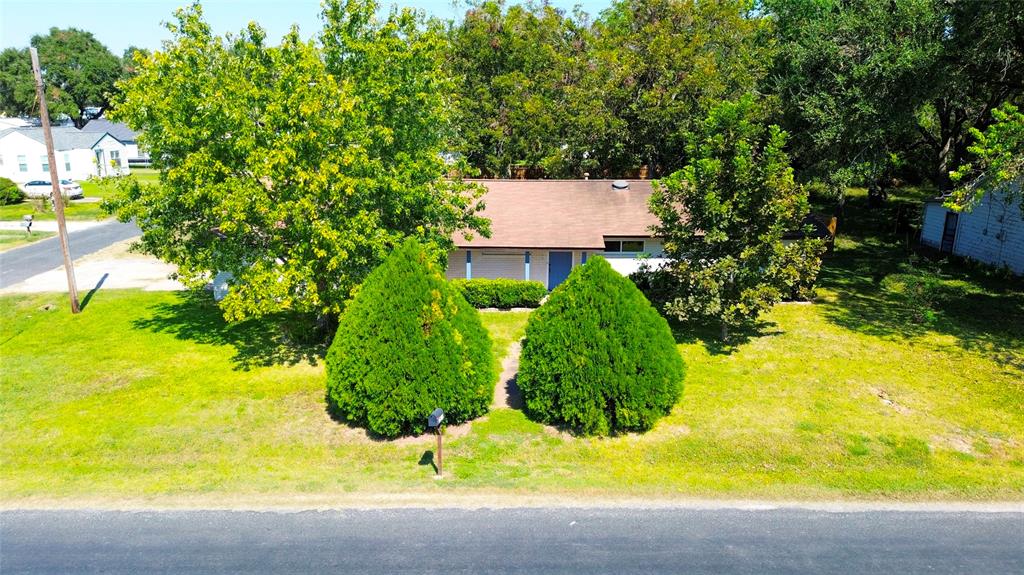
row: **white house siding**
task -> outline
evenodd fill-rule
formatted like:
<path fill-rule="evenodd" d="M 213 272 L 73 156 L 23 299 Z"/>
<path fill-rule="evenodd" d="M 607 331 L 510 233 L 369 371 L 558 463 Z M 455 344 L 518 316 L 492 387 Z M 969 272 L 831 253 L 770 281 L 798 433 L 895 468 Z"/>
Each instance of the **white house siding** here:
<path fill-rule="evenodd" d="M 525 254 L 528 250 L 531 254 L 530 273 L 529 279 L 547 283 L 547 250 L 478 249 L 472 249 L 471 275 L 473 279 L 492 279 L 503 278 L 525 280 Z M 466 278 L 466 249 L 459 249 L 450 253 L 446 273 L 447 279 L 459 279 Z"/>
<path fill-rule="evenodd" d="M 1018 274 L 1024 274 L 1024 220 L 1019 202 L 1013 202 L 1003 193 L 986 193 L 973 211 L 960 213 L 953 250 L 953 254 L 1001 267 L 1005 266 Z M 937 248 L 941 238 L 947 209 L 936 203 L 930 203 L 926 205 L 922 233 L 922 243 Z"/>
<path fill-rule="evenodd" d="M 93 146 L 92 152 L 92 156 L 96 161 L 97 173 L 102 176 L 127 175 L 130 171 L 128 164 L 128 160 L 129 156 L 127 147 L 122 143 L 108 134 Z M 115 151 L 120 161 L 120 166 L 116 166 L 112 165 Z"/>
<path fill-rule="evenodd" d="M 631 253 L 605 253 L 599 254 L 607 259 L 612 268 L 621 274 L 627 276 L 639 270 L 644 263 L 656 268 L 664 264 L 667 260 L 661 257 L 664 253 L 663 241 L 659 239 L 647 238 L 644 240 L 644 251 L 639 254 Z"/>
<path fill-rule="evenodd" d="M 656 268 L 668 260 L 661 258 L 641 258 L 633 254 L 613 254 L 596 251 L 572 250 L 472 249 L 471 277 L 475 279 L 489 278 L 525 279 L 525 252 L 529 251 L 531 255 L 530 274 L 528 279 L 548 284 L 548 251 L 571 251 L 574 268 L 584 263 L 584 257 L 588 258 L 597 255 L 605 257 L 613 268 L 624 276 L 635 272 L 645 261 Z M 446 275 L 448 279 L 466 279 L 466 249 L 457 249 L 449 254 Z M 661 241 L 648 239 L 645 245 L 645 254 L 662 255 Z"/>
<path fill-rule="evenodd" d="M 117 140 L 107 135 L 91 149 L 56 150 L 55 155 L 59 179 L 84 180 L 97 174 L 97 158 L 95 150 L 100 150 L 104 159 L 105 175 L 128 174 L 129 170 L 127 163 L 125 146 Z M 45 145 L 27 136 L 17 133 L 11 133 L 0 139 L 0 175 L 19 183 L 37 180 L 49 180 L 50 176 L 48 169 L 44 170 L 43 159 L 47 154 Z M 121 155 L 123 167 L 119 170 L 114 170 L 109 163 L 111 151 L 118 151 Z M 25 156 L 26 171 L 21 172 L 18 156 Z"/>
<path fill-rule="evenodd" d="M 921 243 L 939 249 L 942 237 L 945 219 L 945 215 L 948 211 L 940 203 L 932 202 L 925 203 L 921 237 Z"/>

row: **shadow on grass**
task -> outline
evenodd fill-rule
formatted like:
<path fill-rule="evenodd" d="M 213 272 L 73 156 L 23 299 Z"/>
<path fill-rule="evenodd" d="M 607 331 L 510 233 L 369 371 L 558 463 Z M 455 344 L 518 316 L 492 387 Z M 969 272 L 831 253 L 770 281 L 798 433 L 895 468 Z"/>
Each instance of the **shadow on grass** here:
<path fill-rule="evenodd" d="M 924 306 L 886 288 L 885 281 L 888 276 L 907 271 L 900 266 L 911 263 L 913 241 L 908 245 L 901 234 L 886 228 L 883 217 L 876 214 L 870 219 L 861 217 L 862 229 L 854 229 L 855 235 L 846 238 L 845 246 L 824 262 L 817 286 L 835 292 L 834 299 L 819 304 L 827 320 L 846 329 L 883 338 L 912 339 L 930 332 L 952 336 L 962 349 L 991 356 L 1001 363 L 1024 370 L 1024 280 L 1007 276 L 979 266 L 947 261 L 938 266 L 918 261 L 913 267 L 930 280 L 929 293 L 930 301 Z M 929 317 L 921 317 L 925 307 Z M 853 209 L 868 209 L 854 204 Z"/>
<path fill-rule="evenodd" d="M 435 474 L 437 473 L 438 469 L 434 459 L 434 452 L 431 450 L 426 450 L 422 455 L 417 465 L 424 466 L 429 465 L 432 467 Z"/>
<path fill-rule="evenodd" d="M 686 344 L 701 343 L 710 355 L 729 355 L 738 350 L 741 346 L 759 338 L 777 336 L 784 333 L 775 323 L 761 319 L 730 329 L 728 341 L 722 341 L 721 336 L 721 326 L 696 322 L 682 322 L 670 321 L 670 326 L 677 344 Z"/>
<path fill-rule="evenodd" d="M 109 276 L 109 273 L 104 273 L 103 275 L 97 283 L 86 295 L 80 302 L 80 309 L 85 310 L 93 298 L 96 293 L 100 290 Z"/>
<path fill-rule="evenodd" d="M 371 430 L 363 423 L 348 419 L 331 399 L 329 395 L 325 394 L 325 410 L 331 420 L 338 424 L 343 425 L 353 430 L 363 433 L 367 439 L 379 443 L 389 443 L 401 439 L 421 437 L 426 434 L 414 435 L 401 435 L 397 437 L 387 437 L 376 433 Z"/>
<path fill-rule="evenodd" d="M 247 370 L 258 367 L 304 363 L 317 364 L 324 356 L 327 345 L 317 332 L 315 322 L 310 318 L 296 314 L 278 314 L 257 320 L 229 323 L 224 320 L 221 311 L 208 295 L 182 291 L 174 303 L 164 303 L 153 306 L 151 315 L 133 321 L 133 328 L 171 334 L 180 339 L 203 344 L 232 346 L 235 350 L 234 362 L 236 369 Z"/>

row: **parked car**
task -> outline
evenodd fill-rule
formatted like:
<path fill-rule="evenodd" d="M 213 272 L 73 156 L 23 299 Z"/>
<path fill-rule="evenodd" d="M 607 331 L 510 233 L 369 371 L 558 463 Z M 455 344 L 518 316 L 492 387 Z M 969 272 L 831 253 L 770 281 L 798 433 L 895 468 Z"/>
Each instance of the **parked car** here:
<path fill-rule="evenodd" d="M 49 197 L 52 192 L 51 182 L 40 180 L 27 182 L 22 187 L 28 197 Z M 78 183 L 72 180 L 60 180 L 60 188 L 63 195 L 71 199 L 84 198 L 84 191 Z"/>

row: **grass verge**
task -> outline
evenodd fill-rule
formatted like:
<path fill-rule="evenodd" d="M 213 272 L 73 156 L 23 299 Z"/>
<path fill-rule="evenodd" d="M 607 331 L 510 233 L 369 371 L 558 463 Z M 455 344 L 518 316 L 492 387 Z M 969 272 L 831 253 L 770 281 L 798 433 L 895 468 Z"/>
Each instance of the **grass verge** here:
<path fill-rule="evenodd" d="M 34 232 L 30 234 L 20 230 L 0 230 L 0 252 L 12 249 L 54 236 L 56 232 Z"/>

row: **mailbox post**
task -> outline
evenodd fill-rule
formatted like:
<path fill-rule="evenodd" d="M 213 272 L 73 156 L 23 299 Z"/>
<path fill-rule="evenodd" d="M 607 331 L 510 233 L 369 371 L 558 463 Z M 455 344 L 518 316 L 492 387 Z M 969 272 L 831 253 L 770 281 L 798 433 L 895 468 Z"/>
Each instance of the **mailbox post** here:
<path fill-rule="evenodd" d="M 436 408 L 428 417 L 428 427 L 435 429 L 437 436 L 437 478 L 442 476 L 443 457 L 442 450 L 442 439 L 441 426 L 444 419 L 444 411 L 440 408 Z"/>

